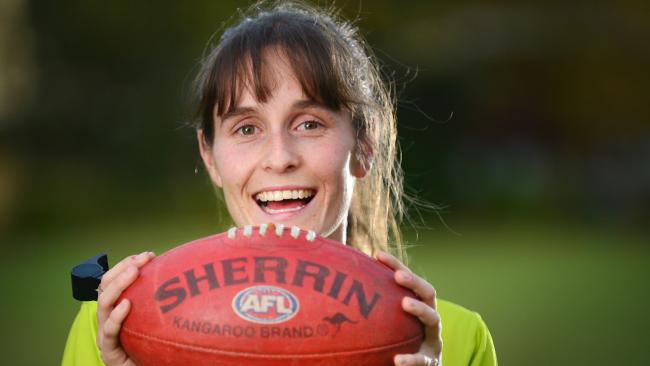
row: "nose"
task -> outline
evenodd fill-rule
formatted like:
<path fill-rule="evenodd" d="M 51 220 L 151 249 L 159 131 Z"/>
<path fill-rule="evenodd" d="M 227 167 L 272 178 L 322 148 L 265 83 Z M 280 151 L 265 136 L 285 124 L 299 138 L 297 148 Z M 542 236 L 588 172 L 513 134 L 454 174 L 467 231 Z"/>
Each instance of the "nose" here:
<path fill-rule="evenodd" d="M 300 160 L 300 156 L 296 145 L 291 136 L 284 131 L 278 131 L 268 136 L 267 141 L 267 147 L 263 161 L 263 168 L 267 171 L 277 173 L 282 173 L 294 170 L 298 167 Z"/>

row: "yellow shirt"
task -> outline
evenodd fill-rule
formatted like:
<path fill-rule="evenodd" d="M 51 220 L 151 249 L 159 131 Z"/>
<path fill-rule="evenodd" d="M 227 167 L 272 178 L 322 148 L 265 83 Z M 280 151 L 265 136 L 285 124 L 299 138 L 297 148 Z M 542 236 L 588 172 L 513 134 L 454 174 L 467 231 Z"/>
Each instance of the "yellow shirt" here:
<path fill-rule="evenodd" d="M 479 315 L 460 306 L 443 300 L 437 300 L 438 311 L 441 317 L 443 326 L 442 330 L 443 346 L 443 366 L 496 366 L 497 362 L 493 342 L 487 327 Z M 96 343 L 97 325 L 96 311 L 97 303 L 93 301 L 83 302 L 70 331 L 63 355 L 62 366 L 103 366 Z"/>

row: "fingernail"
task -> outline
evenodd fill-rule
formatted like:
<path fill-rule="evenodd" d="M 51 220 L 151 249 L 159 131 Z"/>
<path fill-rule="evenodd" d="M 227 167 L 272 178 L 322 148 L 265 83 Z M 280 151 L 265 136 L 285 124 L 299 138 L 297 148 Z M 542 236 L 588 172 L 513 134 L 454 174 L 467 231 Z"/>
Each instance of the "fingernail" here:
<path fill-rule="evenodd" d="M 151 251 L 150 251 L 148 252 L 147 252 L 150 257 L 154 257 L 155 256 L 155 252 Z"/>
<path fill-rule="evenodd" d="M 400 355 L 396 355 L 394 360 L 396 365 L 403 365 L 405 360 L 406 359 L 402 356 Z"/>
<path fill-rule="evenodd" d="M 138 256 L 136 255 L 132 255 L 130 258 L 132 261 L 137 259 Z"/>
<path fill-rule="evenodd" d="M 413 278 L 413 276 L 409 273 L 405 271 L 402 271 L 402 275 L 403 279 L 407 280 L 408 281 L 412 280 Z"/>

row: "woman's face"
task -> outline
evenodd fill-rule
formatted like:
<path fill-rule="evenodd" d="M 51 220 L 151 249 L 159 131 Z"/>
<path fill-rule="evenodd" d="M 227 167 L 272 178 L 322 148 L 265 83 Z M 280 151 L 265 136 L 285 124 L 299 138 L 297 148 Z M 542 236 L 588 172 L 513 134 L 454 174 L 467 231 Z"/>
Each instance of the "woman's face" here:
<path fill-rule="evenodd" d="M 222 188 L 229 213 L 236 225 L 271 223 L 281 223 L 311 230 L 338 241 L 345 242 L 347 216 L 353 192 L 355 179 L 365 176 L 366 172 L 363 165 L 355 159 L 355 133 L 348 110 L 333 111 L 307 98 L 292 71 L 279 56 L 271 56 L 266 60 L 270 73 L 274 78 L 272 93 L 266 102 L 260 103 L 248 90 L 244 90 L 234 110 L 220 117 L 214 116 L 214 139 L 212 147 L 205 143 L 201 131 L 198 136 L 202 157 L 213 182 Z"/>

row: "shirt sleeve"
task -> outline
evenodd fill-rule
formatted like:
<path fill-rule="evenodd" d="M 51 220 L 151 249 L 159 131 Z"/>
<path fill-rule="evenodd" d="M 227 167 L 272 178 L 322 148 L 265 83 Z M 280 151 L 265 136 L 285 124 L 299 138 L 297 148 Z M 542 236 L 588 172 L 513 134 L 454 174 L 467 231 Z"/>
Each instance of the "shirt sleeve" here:
<path fill-rule="evenodd" d="M 83 302 L 70 330 L 63 354 L 62 366 L 105 366 L 101 359 L 99 350 L 96 344 L 97 324 L 96 313 L 97 303 L 93 301 Z"/>
<path fill-rule="evenodd" d="M 497 366 L 497 362 L 495 349 L 492 337 L 485 323 L 478 313 L 474 313 L 478 321 L 478 325 L 476 329 L 475 342 L 475 351 L 470 362 L 470 366 Z"/>

